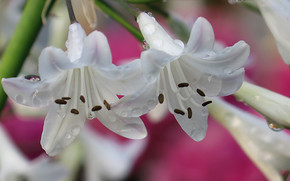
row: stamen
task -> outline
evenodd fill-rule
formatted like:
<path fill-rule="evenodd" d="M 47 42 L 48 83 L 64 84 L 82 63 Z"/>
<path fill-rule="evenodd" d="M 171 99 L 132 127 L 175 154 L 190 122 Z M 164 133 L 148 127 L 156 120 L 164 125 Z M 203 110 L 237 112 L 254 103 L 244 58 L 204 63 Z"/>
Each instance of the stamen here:
<path fill-rule="evenodd" d="M 192 110 L 189 106 L 187 109 L 188 113 L 188 118 L 191 119 L 192 117 Z"/>
<path fill-rule="evenodd" d="M 76 22 L 77 22 L 73 9 L 72 5 L 71 0 L 66 0 L 66 3 L 68 11 L 69 16 L 71 23 L 72 24 Z"/>
<path fill-rule="evenodd" d="M 102 109 L 102 106 L 97 106 L 99 105 L 95 106 L 90 110 L 94 111 L 98 111 Z"/>
<path fill-rule="evenodd" d="M 111 110 L 111 107 L 109 103 L 105 100 L 104 99 L 104 104 L 107 109 L 110 110 Z"/>
<path fill-rule="evenodd" d="M 202 90 L 198 89 L 196 91 L 201 97 L 205 97 L 205 94 Z"/>
<path fill-rule="evenodd" d="M 159 93 L 158 100 L 161 105 L 164 101 L 164 96 L 161 92 L 161 94 L 160 95 Z"/>
<path fill-rule="evenodd" d="M 70 97 L 63 97 L 60 99 L 65 100 L 70 100 L 72 98 Z"/>
<path fill-rule="evenodd" d="M 67 104 L 67 102 L 65 100 L 61 99 L 56 99 L 55 102 L 57 104 L 64 105 L 62 104 Z"/>
<path fill-rule="evenodd" d="M 188 87 L 189 85 L 189 83 L 180 83 L 179 82 L 178 87 L 183 88 L 184 87 Z"/>
<path fill-rule="evenodd" d="M 176 114 L 185 115 L 185 112 L 179 109 L 174 109 L 174 111 Z"/>
<path fill-rule="evenodd" d="M 207 101 L 203 103 L 202 104 L 203 108 L 204 107 L 213 102 L 211 101 Z"/>
<path fill-rule="evenodd" d="M 76 114 L 76 115 L 80 113 L 79 112 L 77 109 L 71 109 L 71 113 Z"/>
<path fill-rule="evenodd" d="M 81 95 L 80 98 L 80 99 L 83 103 L 87 102 L 85 100 L 85 97 Z"/>

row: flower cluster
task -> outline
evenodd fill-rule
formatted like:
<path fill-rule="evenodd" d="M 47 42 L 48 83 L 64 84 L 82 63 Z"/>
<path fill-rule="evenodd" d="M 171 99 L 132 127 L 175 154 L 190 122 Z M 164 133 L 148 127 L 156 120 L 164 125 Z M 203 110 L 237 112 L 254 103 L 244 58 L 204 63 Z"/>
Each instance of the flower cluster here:
<path fill-rule="evenodd" d="M 214 49 L 214 33 L 210 24 L 205 18 L 198 18 L 193 27 L 186 47 L 182 41 L 171 38 L 152 16 L 146 13 L 140 13 L 137 19 L 141 31 L 150 48 L 142 53 L 140 58 L 124 65 L 118 66 L 112 64 L 112 57 L 107 40 L 103 33 L 96 30 L 87 36 L 79 23 L 74 23 L 69 26 L 68 39 L 66 43 L 67 51 L 52 47 L 45 48 L 39 58 L 39 76 L 27 76 L 15 78 L 2 79 L 2 84 L 7 95 L 18 103 L 35 107 L 49 106 L 49 111 L 46 117 L 41 142 L 43 148 L 51 156 L 56 155 L 79 135 L 86 119 L 97 118 L 101 123 L 114 132 L 127 138 L 140 139 L 146 136 L 145 126 L 139 117 L 154 108 L 158 103 L 162 104 L 166 100 L 169 111 L 173 114 L 184 131 L 194 140 L 199 141 L 205 137 L 208 113 L 207 106 L 212 102 L 208 97 L 230 95 L 239 89 L 244 79 L 244 67 L 249 55 L 249 47 L 243 40 L 230 47 L 219 49 Z M 119 100 L 117 95 L 124 96 Z"/>

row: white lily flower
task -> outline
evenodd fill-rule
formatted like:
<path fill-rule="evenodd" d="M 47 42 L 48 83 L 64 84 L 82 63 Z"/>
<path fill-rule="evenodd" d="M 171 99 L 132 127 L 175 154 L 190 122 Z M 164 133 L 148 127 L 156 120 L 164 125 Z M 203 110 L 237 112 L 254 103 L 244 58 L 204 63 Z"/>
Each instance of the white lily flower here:
<path fill-rule="evenodd" d="M 261 87 L 245 82 L 244 82 L 240 89 L 234 94 L 237 99 L 247 104 L 256 110 L 264 116 L 268 122 L 269 127 L 273 130 L 279 131 L 285 127 L 289 129 L 290 127 L 290 99 L 284 96 L 271 91 Z"/>
<path fill-rule="evenodd" d="M 132 77 L 140 72 L 140 61 L 135 61 L 127 65 L 117 67 L 112 64 L 112 59 L 110 49 L 106 37 L 101 32 L 95 31 L 87 36 L 82 28 L 78 23 L 70 24 L 69 30 L 68 41 L 66 42 L 67 52 L 64 52 L 60 49 L 53 47 L 44 48 L 39 58 L 39 69 L 40 77 L 30 76 L 16 78 L 2 79 L 2 84 L 7 95 L 18 103 L 34 107 L 40 107 L 50 105 L 49 111 L 46 117 L 42 136 L 41 140 L 41 144 L 47 154 L 53 156 L 59 153 L 62 149 L 70 144 L 76 137 L 80 133 L 86 119 L 91 119 L 97 117 L 99 121 L 108 128 L 116 133 L 128 138 L 139 139 L 144 138 L 147 133 L 144 125 L 140 118 L 124 117 L 117 115 L 111 108 L 111 104 L 119 100 L 116 94 L 126 92 L 130 93 L 134 88 L 127 83 L 132 83 Z M 142 82 L 135 81 L 134 86 L 142 85 Z"/>
<path fill-rule="evenodd" d="M 179 40 L 173 40 L 161 26 L 157 23 L 155 19 L 146 13 L 140 13 L 137 19 L 140 29 L 146 41 L 151 48 L 147 51 L 143 52 L 141 56 L 141 62 L 147 84 L 145 88 L 133 95 L 124 97 L 118 104 L 113 106 L 121 115 L 138 116 L 148 112 L 150 107 L 154 107 L 158 102 L 162 104 L 166 98 L 169 111 L 174 114 L 176 119 L 184 131 L 192 138 L 197 141 L 201 141 L 205 136 L 207 125 L 208 111 L 206 105 L 212 101 L 205 101 L 204 96 L 221 96 L 233 94 L 242 84 L 244 77 L 244 66 L 248 58 L 249 52 L 249 47 L 245 42 L 241 41 L 230 47 L 217 51 L 214 50 L 214 32 L 209 22 L 203 18 L 198 18 L 193 26 L 189 40 L 186 46 Z"/>
<path fill-rule="evenodd" d="M 112 137 L 99 134 L 95 131 L 91 130 L 90 128 L 86 128 L 82 133 L 81 137 L 84 145 L 86 155 L 85 162 L 86 181 L 93 181 L 112 180 L 121 180 L 125 178 L 130 172 L 135 162 L 138 157 L 144 150 L 146 144 L 146 140 L 132 140 L 126 143 L 122 143 Z"/>
<path fill-rule="evenodd" d="M 218 99 L 214 99 L 214 103 L 209 106 L 210 115 L 223 125 L 232 135 L 241 147 L 249 157 L 257 166 L 264 174 L 269 180 L 278 181 L 282 181 L 283 179 L 281 172 L 285 171 L 290 169 L 290 136 L 284 132 L 274 132 L 267 128 L 267 127 L 263 120 L 237 108 L 229 104 L 224 101 Z"/>
<path fill-rule="evenodd" d="M 290 33 L 289 35 L 290 29 L 290 1 L 288 0 L 247 0 L 245 1 L 253 2 L 256 4 L 265 20 L 265 21 L 269 28 L 275 39 L 278 50 L 282 58 L 286 64 L 290 65 Z M 235 1 L 238 2 L 243 2 L 241 1 Z"/>
<path fill-rule="evenodd" d="M 49 158 L 41 156 L 33 161 L 29 161 L 16 147 L 11 141 L 0 124 L 0 181 L 40 181 L 38 180 L 47 181 L 60 181 L 68 176 L 69 172 L 64 166 L 58 163 L 51 161 Z"/>

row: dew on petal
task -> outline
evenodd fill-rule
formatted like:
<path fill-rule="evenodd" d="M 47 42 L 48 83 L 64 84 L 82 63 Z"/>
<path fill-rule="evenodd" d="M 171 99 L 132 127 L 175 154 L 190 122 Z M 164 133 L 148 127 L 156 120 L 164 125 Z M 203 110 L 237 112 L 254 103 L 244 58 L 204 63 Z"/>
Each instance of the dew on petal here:
<path fill-rule="evenodd" d="M 21 104 L 22 103 L 24 102 L 24 99 L 22 95 L 17 95 L 15 98 L 16 102 Z"/>
<path fill-rule="evenodd" d="M 71 131 L 72 135 L 76 136 L 80 133 L 81 129 L 82 128 L 78 125 L 77 125 L 73 127 Z"/>
<path fill-rule="evenodd" d="M 68 132 L 65 136 L 66 139 L 71 139 L 72 137 L 73 136 L 69 133 Z"/>
<path fill-rule="evenodd" d="M 128 112 L 127 111 L 123 111 L 122 113 L 121 111 L 121 116 L 123 117 L 127 117 L 128 116 Z"/>
<path fill-rule="evenodd" d="M 154 41 L 153 39 L 152 46 L 155 48 L 161 48 L 163 45 L 163 41 L 160 39 L 155 39 Z"/>
<path fill-rule="evenodd" d="M 144 30 L 143 28 L 144 34 L 151 35 L 156 31 L 156 29 L 154 25 L 155 24 L 147 24 L 146 26 L 145 24 Z"/>
<path fill-rule="evenodd" d="M 268 126 L 271 130 L 276 132 L 281 131 L 285 128 L 284 127 L 276 123 L 272 120 L 271 119 L 266 117 L 266 119 Z"/>
<path fill-rule="evenodd" d="M 142 114 L 142 112 L 140 108 L 136 108 L 132 109 L 132 115 L 133 117 L 138 116 Z"/>
<path fill-rule="evenodd" d="M 26 79 L 32 81 L 40 81 L 41 80 L 40 76 L 36 75 L 27 75 L 23 77 Z"/>
<path fill-rule="evenodd" d="M 115 122 L 117 120 L 115 116 L 111 115 L 110 115 L 108 119 L 108 121 L 113 122 Z"/>
<path fill-rule="evenodd" d="M 181 40 L 175 39 L 174 42 L 182 48 L 184 48 L 184 44 Z"/>
<path fill-rule="evenodd" d="M 150 47 L 146 40 L 143 40 L 142 45 L 142 46 L 144 50 L 148 50 Z"/>

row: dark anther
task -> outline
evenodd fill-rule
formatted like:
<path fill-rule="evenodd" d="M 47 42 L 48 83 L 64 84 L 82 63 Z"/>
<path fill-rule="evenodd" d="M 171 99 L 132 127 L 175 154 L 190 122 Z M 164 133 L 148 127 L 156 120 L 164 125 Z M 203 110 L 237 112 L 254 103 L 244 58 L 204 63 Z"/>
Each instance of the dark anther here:
<path fill-rule="evenodd" d="M 85 97 L 81 95 L 80 98 L 80 99 L 84 104 L 85 102 Z"/>
<path fill-rule="evenodd" d="M 70 100 L 72 98 L 68 97 L 62 97 L 63 100 Z"/>
<path fill-rule="evenodd" d="M 174 109 L 174 111 L 176 114 L 185 115 L 185 112 L 179 109 Z"/>
<path fill-rule="evenodd" d="M 189 83 L 180 83 L 179 82 L 178 87 L 183 88 L 184 87 L 188 87 L 189 85 Z"/>
<path fill-rule="evenodd" d="M 56 99 L 55 102 L 57 104 L 61 104 L 59 105 L 63 104 L 61 105 L 66 104 L 68 103 L 64 100 L 62 99 Z"/>
<path fill-rule="evenodd" d="M 161 94 L 160 95 L 159 93 L 158 100 L 161 105 L 164 101 L 164 96 L 161 92 Z"/>
<path fill-rule="evenodd" d="M 207 101 L 203 103 L 202 104 L 203 108 L 204 107 L 213 102 L 211 101 Z"/>
<path fill-rule="evenodd" d="M 104 104 L 107 109 L 110 110 L 111 110 L 111 107 L 109 103 L 105 100 L 104 99 Z"/>
<path fill-rule="evenodd" d="M 188 118 L 191 119 L 192 117 L 192 110 L 189 106 L 187 109 L 188 113 Z"/>
<path fill-rule="evenodd" d="M 76 109 L 71 109 L 71 113 L 75 114 L 79 114 L 79 111 Z"/>
<path fill-rule="evenodd" d="M 205 97 L 205 94 L 202 90 L 198 89 L 196 91 L 201 97 Z"/>
<path fill-rule="evenodd" d="M 95 106 L 90 110 L 94 111 L 98 111 L 102 109 L 102 107 L 100 106 Z"/>

